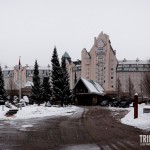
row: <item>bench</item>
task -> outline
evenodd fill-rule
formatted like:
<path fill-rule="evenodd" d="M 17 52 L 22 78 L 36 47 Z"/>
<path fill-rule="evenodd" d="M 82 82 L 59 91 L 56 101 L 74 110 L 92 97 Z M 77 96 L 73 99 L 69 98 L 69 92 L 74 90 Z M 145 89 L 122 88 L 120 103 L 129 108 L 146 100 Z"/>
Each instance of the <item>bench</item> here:
<path fill-rule="evenodd" d="M 11 110 L 7 111 L 6 116 L 11 116 L 17 113 L 18 109 L 9 109 Z"/>
<path fill-rule="evenodd" d="M 150 108 L 143 108 L 143 113 L 150 113 Z"/>

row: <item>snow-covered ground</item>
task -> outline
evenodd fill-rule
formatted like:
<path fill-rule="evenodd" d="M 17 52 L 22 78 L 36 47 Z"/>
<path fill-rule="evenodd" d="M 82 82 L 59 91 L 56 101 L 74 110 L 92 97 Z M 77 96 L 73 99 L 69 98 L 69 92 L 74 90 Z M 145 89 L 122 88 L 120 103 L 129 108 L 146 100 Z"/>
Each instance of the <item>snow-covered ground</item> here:
<path fill-rule="evenodd" d="M 83 109 L 75 106 L 59 107 L 58 106 L 54 107 L 53 106 L 51 107 L 46 107 L 43 105 L 38 106 L 35 104 L 33 105 L 28 105 L 24 107 L 20 108 L 22 109 L 19 108 L 17 114 L 14 115 L 10 117 L 5 116 L 6 112 L 10 109 L 6 107 L 3 108 L 3 106 L 0 106 L 0 120 L 8 120 L 25 119 L 34 118 L 50 116 L 68 116 L 74 114 L 74 115 L 79 112 L 84 110 L 80 110 Z"/>
<path fill-rule="evenodd" d="M 10 109 L 9 108 L 1 106 L 0 107 L 0 120 L 9 120 L 26 119 L 42 117 L 50 116 L 51 117 L 60 116 L 64 116 L 77 117 L 81 115 L 84 110 L 82 108 L 74 106 L 60 107 L 56 106 L 48 107 L 43 106 L 45 105 L 38 106 L 35 104 L 33 105 L 28 105 L 24 107 L 23 106 L 21 110 L 19 107 L 17 114 L 14 115 L 10 117 L 5 116 L 6 112 Z M 115 111 L 116 115 L 117 114 L 122 110 L 128 110 L 129 112 L 128 114 L 124 116 L 121 120 L 122 123 L 125 124 L 136 127 L 141 129 L 150 131 L 150 113 L 143 113 L 143 108 L 150 108 L 150 106 L 143 104 L 139 105 L 138 106 L 138 118 L 136 119 L 134 119 L 134 109 L 133 107 L 127 108 L 122 108 L 108 107 L 111 111 Z M 114 116 L 114 113 L 113 114 Z"/>
<path fill-rule="evenodd" d="M 136 127 L 137 128 L 139 128 L 145 130 L 150 131 L 150 113 L 143 113 L 143 108 L 150 108 L 150 105 L 149 105 L 142 104 L 138 105 L 138 118 L 134 119 L 134 109 L 133 107 L 129 109 L 129 113 L 122 118 L 121 121 L 124 125 L 125 124 Z"/>

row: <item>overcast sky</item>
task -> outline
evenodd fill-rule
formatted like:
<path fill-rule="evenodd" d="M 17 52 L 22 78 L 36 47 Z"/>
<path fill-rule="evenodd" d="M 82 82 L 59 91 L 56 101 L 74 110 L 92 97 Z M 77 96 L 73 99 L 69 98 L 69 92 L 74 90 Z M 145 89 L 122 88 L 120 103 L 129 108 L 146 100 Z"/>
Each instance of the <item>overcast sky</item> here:
<path fill-rule="evenodd" d="M 50 63 L 54 46 L 57 47 L 59 57 L 61 57 L 64 52 L 67 51 L 73 60 L 81 59 L 81 52 L 83 48 L 86 48 L 89 52 L 93 44 L 94 37 L 97 37 L 101 31 L 109 35 L 113 49 L 115 49 L 117 54 L 117 59 L 137 59 L 135 58 L 144 59 L 149 59 L 150 57 L 150 0 L 0 0 L 0 63 L 12 66 L 17 64 L 20 55 L 22 64 L 34 65 L 36 58 L 40 66 L 44 66 Z"/>

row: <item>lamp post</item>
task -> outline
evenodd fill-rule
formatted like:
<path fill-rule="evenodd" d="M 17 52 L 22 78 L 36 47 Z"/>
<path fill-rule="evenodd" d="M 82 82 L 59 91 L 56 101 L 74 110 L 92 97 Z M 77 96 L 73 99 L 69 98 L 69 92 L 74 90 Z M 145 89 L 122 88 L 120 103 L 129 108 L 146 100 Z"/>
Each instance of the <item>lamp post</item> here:
<path fill-rule="evenodd" d="M 21 70 L 19 70 L 19 103 L 21 99 Z"/>

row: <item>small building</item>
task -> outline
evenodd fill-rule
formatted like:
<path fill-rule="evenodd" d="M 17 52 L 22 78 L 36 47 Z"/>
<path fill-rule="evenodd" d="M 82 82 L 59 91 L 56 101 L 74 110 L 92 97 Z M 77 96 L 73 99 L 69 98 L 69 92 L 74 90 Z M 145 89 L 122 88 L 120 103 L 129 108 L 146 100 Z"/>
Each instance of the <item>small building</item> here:
<path fill-rule="evenodd" d="M 96 105 L 101 98 L 102 98 L 104 89 L 103 89 L 101 85 L 96 82 L 95 82 L 92 80 L 87 80 L 81 77 L 76 84 L 73 90 L 75 95 L 75 103 L 79 105 Z"/>

